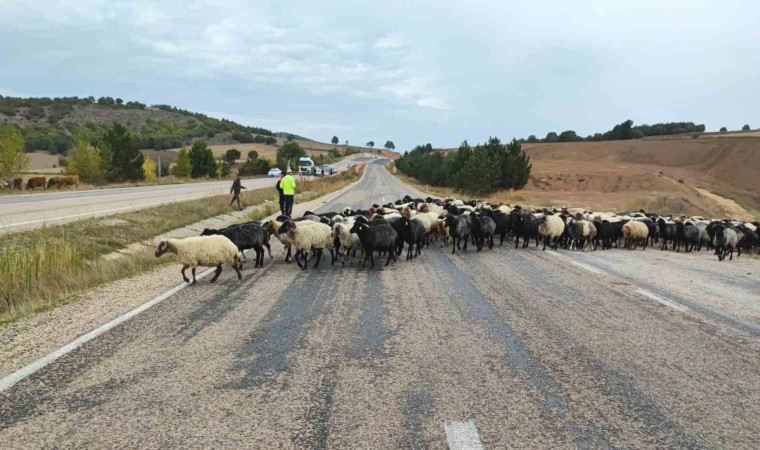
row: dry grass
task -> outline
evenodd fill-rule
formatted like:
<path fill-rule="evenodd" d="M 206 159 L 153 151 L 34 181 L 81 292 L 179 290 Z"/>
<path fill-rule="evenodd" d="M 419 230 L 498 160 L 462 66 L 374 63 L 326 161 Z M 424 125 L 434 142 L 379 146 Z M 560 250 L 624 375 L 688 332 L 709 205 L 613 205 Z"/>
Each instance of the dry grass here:
<path fill-rule="evenodd" d="M 170 259 L 159 260 L 154 257 L 152 247 L 120 258 L 102 258 L 107 254 L 121 250 L 136 242 L 143 242 L 161 234 L 229 211 L 229 196 L 224 195 L 177 203 L 100 218 L 86 220 L 7 235 L 0 243 L 0 314 L 0 323 L 12 321 L 29 314 L 45 310 L 66 302 L 75 293 L 98 285 L 138 274 L 170 262 Z M 346 171 L 341 174 L 300 183 L 296 202 L 308 201 L 346 186 L 359 178 L 360 173 Z M 251 220 L 258 220 L 275 212 L 277 194 L 273 188 L 242 191 L 242 200 L 245 205 L 263 205 L 251 214 Z"/>

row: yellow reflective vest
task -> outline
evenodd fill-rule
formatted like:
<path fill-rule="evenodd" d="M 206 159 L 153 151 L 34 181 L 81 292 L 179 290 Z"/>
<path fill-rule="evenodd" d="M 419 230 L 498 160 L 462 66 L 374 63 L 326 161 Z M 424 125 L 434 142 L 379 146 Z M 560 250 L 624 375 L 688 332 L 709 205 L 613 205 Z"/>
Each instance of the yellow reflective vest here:
<path fill-rule="evenodd" d="M 296 185 L 295 180 L 293 176 L 288 173 L 280 182 L 280 187 L 283 191 L 283 195 L 295 195 Z"/>

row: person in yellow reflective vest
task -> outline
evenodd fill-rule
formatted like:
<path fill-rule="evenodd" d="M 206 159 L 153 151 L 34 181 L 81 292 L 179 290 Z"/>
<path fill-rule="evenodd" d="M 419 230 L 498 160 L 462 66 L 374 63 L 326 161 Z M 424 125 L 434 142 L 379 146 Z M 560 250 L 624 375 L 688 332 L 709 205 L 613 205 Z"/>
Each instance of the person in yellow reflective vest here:
<path fill-rule="evenodd" d="M 284 216 L 291 217 L 294 200 L 296 189 L 296 185 L 294 177 L 292 175 L 292 170 L 288 169 L 286 176 L 281 179 L 280 184 L 280 188 L 282 189 L 283 195 L 285 199 L 285 207 Z"/>

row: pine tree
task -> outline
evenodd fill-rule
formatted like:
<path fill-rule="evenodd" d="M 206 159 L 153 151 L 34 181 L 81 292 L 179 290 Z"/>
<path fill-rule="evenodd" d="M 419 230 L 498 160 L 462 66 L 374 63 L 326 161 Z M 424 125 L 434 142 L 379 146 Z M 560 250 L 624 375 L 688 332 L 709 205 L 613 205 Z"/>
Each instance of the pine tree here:
<path fill-rule="evenodd" d="M 136 181 L 143 180 L 145 176 L 143 169 L 144 156 L 137 148 L 136 142 L 133 136 L 126 127 L 118 123 L 114 123 L 113 127 L 107 130 L 103 138 L 103 146 L 108 148 L 108 152 L 110 155 L 110 162 L 107 176 L 110 181 Z"/>
<path fill-rule="evenodd" d="M 216 162 L 214 159 L 213 153 L 207 146 L 205 141 L 199 140 L 194 143 L 188 155 L 189 157 L 191 168 L 190 173 L 191 177 L 196 178 L 203 177 L 216 178 L 218 175 Z"/>

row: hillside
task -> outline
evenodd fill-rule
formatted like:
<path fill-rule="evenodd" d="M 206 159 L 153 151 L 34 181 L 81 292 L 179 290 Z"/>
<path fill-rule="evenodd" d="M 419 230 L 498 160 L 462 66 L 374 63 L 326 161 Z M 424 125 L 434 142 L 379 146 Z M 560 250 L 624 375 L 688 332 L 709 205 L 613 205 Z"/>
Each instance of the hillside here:
<path fill-rule="evenodd" d="M 760 137 L 747 133 L 716 137 L 708 136 L 697 138 L 689 136 L 669 136 L 621 141 L 523 144 L 526 153 L 530 156 L 533 168 L 530 180 L 525 189 L 514 194 L 513 200 L 540 206 L 571 205 L 618 210 L 646 209 L 710 215 L 754 215 L 760 207 Z"/>
<path fill-rule="evenodd" d="M 53 99 L 45 98 L 17 98 L 0 96 L 0 124 L 11 123 L 21 127 L 27 151 L 44 150 L 51 153 L 66 154 L 72 143 L 73 133 L 80 134 L 95 142 L 103 132 L 115 122 L 123 124 L 137 136 L 138 146 L 142 149 L 167 149 L 191 144 L 193 140 L 203 138 L 211 144 L 221 144 L 251 141 L 253 134 L 273 136 L 272 132 L 262 128 L 246 126 L 224 119 L 218 119 L 166 105 L 148 106 L 139 102 L 125 102 L 105 96 L 99 99 L 70 97 Z"/>

